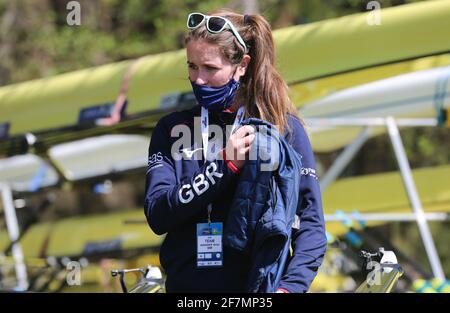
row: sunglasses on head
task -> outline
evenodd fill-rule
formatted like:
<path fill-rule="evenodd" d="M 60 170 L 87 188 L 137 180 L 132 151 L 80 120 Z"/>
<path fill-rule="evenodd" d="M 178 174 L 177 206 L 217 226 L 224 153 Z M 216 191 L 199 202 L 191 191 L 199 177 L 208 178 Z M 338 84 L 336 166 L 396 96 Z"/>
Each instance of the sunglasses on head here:
<path fill-rule="evenodd" d="M 227 29 L 231 30 L 233 34 L 244 49 L 245 53 L 249 53 L 247 47 L 244 41 L 236 29 L 231 22 L 227 19 L 223 17 L 217 16 L 211 16 L 205 15 L 201 13 L 189 13 L 187 21 L 187 27 L 190 29 L 196 29 L 205 22 L 207 30 L 212 33 L 219 33 Z"/>

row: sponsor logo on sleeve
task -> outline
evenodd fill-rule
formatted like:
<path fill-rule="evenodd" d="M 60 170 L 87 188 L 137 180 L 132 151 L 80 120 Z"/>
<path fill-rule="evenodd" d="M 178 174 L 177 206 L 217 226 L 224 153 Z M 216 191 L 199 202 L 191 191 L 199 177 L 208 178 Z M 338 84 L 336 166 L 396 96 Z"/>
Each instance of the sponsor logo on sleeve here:
<path fill-rule="evenodd" d="M 311 177 L 315 179 L 318 179 L 318 177 L 316 173 L 316 170 L 312 168 L 308 168 L 302 167 L 301 170 L 301 175 L 303 176 L 307 176 Z"/>
<path fill-rule="evenodd" d="M 161 152 L 157 152 L 149 156 L 148 160 L 148 164 L 147 173 L 153 169 L 157 167 L 163 166 L 163 156 Z"/>

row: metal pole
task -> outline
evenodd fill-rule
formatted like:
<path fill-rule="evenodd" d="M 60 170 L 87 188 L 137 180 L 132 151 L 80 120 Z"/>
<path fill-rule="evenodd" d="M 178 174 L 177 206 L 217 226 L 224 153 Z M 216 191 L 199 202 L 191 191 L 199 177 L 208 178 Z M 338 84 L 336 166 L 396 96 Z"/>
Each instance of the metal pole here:
<path fill-rule="evenodd" d="M 366 126 L 360 133 L 356 139 L 344 149 L 338 157 L 333 163 L 320 182 L 320 188 L 323 193 L 331 183 L 338 177 L 348 164 L 354 157 L 356 153 L 360 150 L 363 144 L 365 143 L 371 132 L 371 127 Z"/>
<path fill-rule="evenodd" d="M 396 123 L 393 117 L 386 117 L 386 125 L 400 170 L 410 203 L 413 209 L 422 239 L 427 253 L 434 276 L 444 281 L 445 277 L 433 239 L 427 223 L 414 181 L 412 175 L 411 170 Z"/>
<path fill-rule="evenodd" d="M 338 216 L 335 214 L 327 214 L 324 216 L 326 222 L 332 222 L 343 221 L 349 219 L 359 221 L 369 221 L 392 222 L 403 222 L 416 221 L 416 215 L 412 213 L 370 213 L 364 214 L 356 213 L 349 213 L 344 216 Z M 431 221 L 444 221 L 450 219 L 450 215 L 446 213 L 439 213 L 424 213 L 425 219 Z"/>
<path fill-rule="evenodd" d="M 15 267 L 18 284 L 17 288 L 22 291 L 27 290 L 28 286 L 27 274 L 26 267 L 24 263 L 24 258 L 22 249 L 20 243 L 18 242 L 19 234 L 19 229 L 18 222 L 13 200 L 11 189 L 8 184 L 0 182 L 0 187 L 4 208 L 5 216 L 9 237 L 12 243 L 12 255 L 15 262 Z"/>

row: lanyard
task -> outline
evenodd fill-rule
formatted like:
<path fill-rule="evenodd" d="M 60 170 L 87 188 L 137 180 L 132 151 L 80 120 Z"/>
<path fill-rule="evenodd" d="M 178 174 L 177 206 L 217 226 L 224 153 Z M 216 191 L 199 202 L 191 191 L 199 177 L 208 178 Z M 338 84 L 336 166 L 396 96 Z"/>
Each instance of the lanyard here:
<path fill-rule="evenodd" d="M 209 120 L 208 109 L 201 107 L 201 130 L 202 134 L 203 154 L 206 161 L 208 144 L 209 130 Z M 241 106 L 238 110 L 234 121 L 231 133 L 233 133 L 233 132 L 237 126 L 241 123 L 244 117 L 245 111 L 245 107 Z"/>
<path fill-rule="evenodd" d="M 206 162 L 208 145 L 209 129 L 209 120 L 208 109 L 201 107 L 201 130 L 202 134 L 203 154 Z M 234 121 L 231 133 L 233 133 L 233 132 L 237 126 L 241 123 L 244 117 L 245 113 L 245 107 L 241 106 L 238 110 Z M 208 206 L 208 223 L 211 223 L 210 217 L 212 209 L 212 205 L 210 203 Z"/>

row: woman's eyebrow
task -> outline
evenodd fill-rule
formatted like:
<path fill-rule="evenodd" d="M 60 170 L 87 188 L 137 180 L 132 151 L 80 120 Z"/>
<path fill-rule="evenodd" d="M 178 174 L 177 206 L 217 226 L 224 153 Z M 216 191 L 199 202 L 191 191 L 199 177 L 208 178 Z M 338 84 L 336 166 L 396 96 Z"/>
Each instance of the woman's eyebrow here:
<path fill-rule="evenodd" d="M 206 62 L 201 63 L 200 65 L 212 67 L 217 68 L 221 68 L 221 66 L 220 65 L 213 62 L 206 61 Z M 187 61 L 186 63 L 189 65 L 198 65 L 188 60 Z"/>
<path fill-rule="evenodd" d="M 215 67 L 221 67 L 219 65 L 213 62 L 204 62 L 203 65 Z"/>

